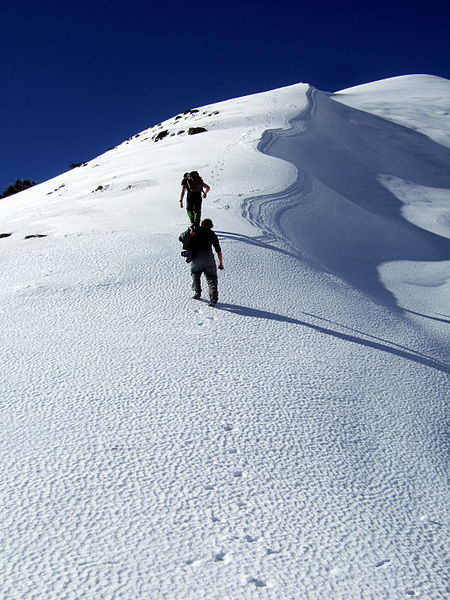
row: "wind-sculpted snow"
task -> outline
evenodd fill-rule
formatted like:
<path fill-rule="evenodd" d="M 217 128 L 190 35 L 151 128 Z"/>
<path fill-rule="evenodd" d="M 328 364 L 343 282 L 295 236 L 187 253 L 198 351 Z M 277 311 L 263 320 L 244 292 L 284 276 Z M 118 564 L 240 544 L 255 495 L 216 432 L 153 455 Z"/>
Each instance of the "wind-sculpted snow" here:
<path fill-rule="evenodd" d="M 450 254 L 450 228 L 446 227 L 447 236 L 434 234 L 409 222 L 402 213 L 403 202 L 389 189 L 388 181 L 402 180 L 414 185 L 445 190 L 447 202 L 442 211 L 447 215 L 450 195 L 450 149 L 438 144 L 423 134 L 379 117 L 335 102 L 327 94 L 313 90 L 310 94 L 310 106 L 291 122 L 291 130 L 267 131 L 260 144 L 260 151 L 293 163 L 299 171 L 297 182 L 281 194 L 274 194 L 257 202 L 247 201 L 251 211 L 261 210 L 263 205 L 270 208 L 270 216 L 256 221 L 261 223 L 265 220 L 276 225 L 295 246 L 321 265 L 385 305 L 393 307 L 397 305 L 396 299 L 380 280 L 378 269 L 380 265 L 394 261 L 448 261 Z M 450 263 L 445 268 L 450 279 Z"/>
<path fill-rule="evenodd" d="M 1 313 L 2 415 L 0 451 L 1 592 L 5 600 L 245 600 L 265 598 L 272 600 L 395 600 L 412 597 L 439 600 L 448 597 L 447 558 L 449 543 L 448 485 L 448 436 L 445 428 L 449 362 L 444 340 L 449 324 L 448 311 L 438 314 L 416 295 L 406 311 L 393 310 L 393 298 L 372 275 L 353 270 L 345 252 L 357 252 L 375 270 L 378 258 L 389 257 L 390 281 L 396 281 L 399 245 L 389 238 L 395 233 L 422 246 L 427 262 L 421 275 L 435 301 L 446 281 L 440 237 L 402 219 L 398 207 L 370 205 L 369 198 L 344 197 L 336 166 L 331 174 L 320 174 L 311 128 L 315 127 L 309 87 L 299 85 L 208 107 L 194 118 L 207 131 L 197 136 L 170 136 L 153 143 L 153 133 L 176 125 L 174 119 L 133 138 L 87 165 L 1 203 L 2 231 L 9 234 L 0 240 L 2 259 Z M 224 253 L 225 271 L 220 273 L 218 308 L 191 299 L 189 268 L 179 255 L 178 235 L 186 226 L 186 214 L 178 208 L 180 174 L 195 164 L 212 188 L 203 212 L 214 220 Z M 346 152 L 367 158 L 365 145 L 341 124 L 341 136 L 356 146 Z M 413 180 L 426 186 L 446 179 L 426 166 Z M 373 238 L 365 250 L 358 244 L 356 222 L 360 225 L 359 238 L 373 231 L 387 247 L 377 251 Z M 356 167 L 338 163 L 359 187 L 366 184 Z M 409 245 L 411 289 L 416 290 L 418 275 Z M 335 120 L 334 101 L 324 96 L 323 112 Z M 311 157 L 306 160 L 301 136 L 310 136 Z M 396 170 L 397 194 L 408 172 Z M 348 216 L 347 237 L 344 230 L 342 209 Z M 369 172 L 368 190 L 378 190 Z M 330 146 L 325 155 L 336 160 Z"/>

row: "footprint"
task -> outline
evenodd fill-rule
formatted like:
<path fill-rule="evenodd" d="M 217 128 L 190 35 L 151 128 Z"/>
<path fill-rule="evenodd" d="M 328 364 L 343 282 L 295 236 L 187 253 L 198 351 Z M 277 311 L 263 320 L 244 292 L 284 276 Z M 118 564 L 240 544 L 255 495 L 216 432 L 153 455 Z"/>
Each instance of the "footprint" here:
<path fill-rule="evenodd" d="M 256 586 L 254 587 L 260 588 L 267 587 L 267 586 L 266 582 L 260 579 L 256 578 L 252 578 L 248 580 L 248 583 L 254 584 Z"/>
<path fill-rule="evenodd" d="M 255 537 L 253 537 L 247 534 L 244 538 L 245 541 L 249 543 L 253 543 L 257 541 L 259 539 Z"/>
<path fill-rule="evenodd" d="M 200 559 L 196 559 L 192 558 L 193 559 L 187 559 L 185 562 L 186 565 L 191 566 L 195 566 L 201 564 L 202 561 Z"/>
<path fill-rule="evenodd" d="M 213 555 L 213 558 L 214 562 L 220 562 L 229 563 L 231 560 L 230 556 L 224 551 L 222 551 L 218 553 Z"/>
<path fill-rule="evenodd" d="M 238 470 L 233 473 L 233 477 L 238 478 L 242 478 L 243 476 L 243 472 L 240 470 Z"/>
<path fill-rule="evenodd" d="M 231 424 L 227 424 L 223 426 L 224 430 L 227 431 L 231 431 L 233 430 L 233 426 Z"/>
<path fill-rule="evenodd" d="M 390 559 L 385 559 L 376 563 L 375 566 L 376 567 L 378 568 L 381 567 L 386 564 L 390 562 Z"/>

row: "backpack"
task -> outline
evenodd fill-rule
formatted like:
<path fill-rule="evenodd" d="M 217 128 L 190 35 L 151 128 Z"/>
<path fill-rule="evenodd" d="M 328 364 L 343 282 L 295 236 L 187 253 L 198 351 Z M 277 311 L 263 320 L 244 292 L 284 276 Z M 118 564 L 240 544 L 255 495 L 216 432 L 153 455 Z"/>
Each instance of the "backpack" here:
<path fill-rule="evenodd" d="M 193 247 L 193 240 L 188 230 L 181 235 L 180 234 L 179 240 L 182 244 L 183 249 L 181 252 L 181 256 L 184 257 L 187 263 L 191 262 L 195 255 Z"/>
<path fill-rule="evenodd" d="M 192 192 L 201 192 L 203 188 L 203 181 L 199 175 L 198 171 L 188 172 L 186 179 L 186 182 L 188 190 Z"/>

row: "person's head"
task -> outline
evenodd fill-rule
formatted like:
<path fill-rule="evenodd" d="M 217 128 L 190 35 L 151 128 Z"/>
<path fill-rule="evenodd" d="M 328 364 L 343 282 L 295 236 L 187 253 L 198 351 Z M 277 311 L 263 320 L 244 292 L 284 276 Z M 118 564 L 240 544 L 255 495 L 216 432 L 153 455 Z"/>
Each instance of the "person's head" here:
<path fill-rule="evenodd" d="M 191 235 L 195 235 L 197 233 L 199 229 L 199 225 L 197 224 L 192 224 L 189 229 Z"/>
<path fill-rule="evenodd" d="M 203 219 L 201 223 L 201 226 L 211 229 L 212 229 L 214 225 L 213 224 L 212 220 L 208 218 L 204 219 Z"/>
<path fill-rule="evenodd" d="M 199 178 L 200 177 L 198 172 L 196 171 L 192 171 L 188 173 L 188 176 L 195 178 Z"/>

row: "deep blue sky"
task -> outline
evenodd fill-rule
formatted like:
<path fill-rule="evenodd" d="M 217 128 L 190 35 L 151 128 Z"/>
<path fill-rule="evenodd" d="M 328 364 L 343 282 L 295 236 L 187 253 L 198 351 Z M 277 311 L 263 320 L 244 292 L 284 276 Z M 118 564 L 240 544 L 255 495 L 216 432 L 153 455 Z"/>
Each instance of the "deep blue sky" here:
<path fill-rule="evenodd" d="M 17 178 L 32 179 L 41 182 L 67 169 L 70 163 L 89 160 L 132 135 L 185 109 L 303 81 L 327 92 L 400 74 L 427 73 L 450 78 L 450 2 L 446 0 L 413 1 L 381 0 L 369 4 L 344 0 L 328 1 L 278 0 L 270 2 L 209 1 L 152 1 L 129 0 L 122 3 L 100 0 L 69 2 L 51 0 L 41 3 L 18 0 L 2 8 L 1 112 L 0 192 Z"/>

